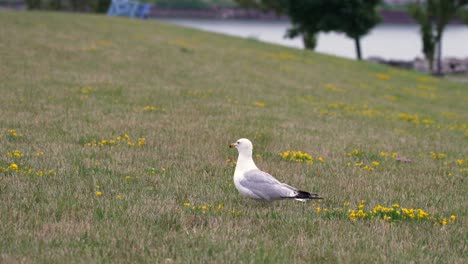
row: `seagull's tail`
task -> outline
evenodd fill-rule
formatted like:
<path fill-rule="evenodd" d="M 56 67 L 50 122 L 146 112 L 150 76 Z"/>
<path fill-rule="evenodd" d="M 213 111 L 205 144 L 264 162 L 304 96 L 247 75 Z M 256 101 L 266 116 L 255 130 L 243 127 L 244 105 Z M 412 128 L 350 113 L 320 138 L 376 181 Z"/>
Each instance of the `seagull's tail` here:
<path fill-rule="evenodd" d="M 319 199 L 324 199 L 317 194 L 312 194 L 308 192 L 298 190 L 296 195 L 294 197 L 290 197 L 292 198 L 299 201 L 305 202 L 306 200 Z"/>

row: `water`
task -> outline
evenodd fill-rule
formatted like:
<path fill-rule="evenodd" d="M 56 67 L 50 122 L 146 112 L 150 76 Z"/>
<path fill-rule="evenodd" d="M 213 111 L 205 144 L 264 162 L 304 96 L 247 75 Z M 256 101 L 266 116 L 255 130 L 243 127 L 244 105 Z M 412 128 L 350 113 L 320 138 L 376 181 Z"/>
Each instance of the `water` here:
<path fill-rule="evenodd" d="M 417 57 L 423 57 L 421 40 L 419 33 L 419 27 L 416 25 L 382 24 L 377 26 L 366 36 L 362 40 L 361 45 L 364 58 L 375 56 L 387 59 L 411 60 Z M 253 38 L 258 40 L 298 48 L 303 48 L 303 44 L 301 38 L 291 39 L 284 39 L 285 31 L 290 27 L 290 23 L 286 21 L 276 21 L 272 22 L 258 21 L 218 20 L 184 19 L 164 19 L 163 21 L 176 24 L 208 31 L 215 32 L 247 38 Z M 451 25 L 446 28 L 443 35 L 442 52 L 443 57 L 451 57 L 464 58 L 468 57 L 468 26 L 462 25 Z M 335 33 L 321 33 L 319 36 L 316 51 L 343 57 L 352 58 L 356 57 L 354 41 L 348 38 L 343 34 Z"/>

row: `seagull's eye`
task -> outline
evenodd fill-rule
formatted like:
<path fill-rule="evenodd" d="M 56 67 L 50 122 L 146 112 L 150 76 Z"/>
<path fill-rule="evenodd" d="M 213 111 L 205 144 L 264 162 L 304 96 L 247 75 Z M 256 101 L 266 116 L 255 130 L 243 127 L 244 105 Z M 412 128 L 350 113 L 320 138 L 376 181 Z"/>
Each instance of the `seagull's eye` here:
<path fill-rule="evenodd" d="M 238 141 L 237 144 L 240 144 L 240 141 Z"/>

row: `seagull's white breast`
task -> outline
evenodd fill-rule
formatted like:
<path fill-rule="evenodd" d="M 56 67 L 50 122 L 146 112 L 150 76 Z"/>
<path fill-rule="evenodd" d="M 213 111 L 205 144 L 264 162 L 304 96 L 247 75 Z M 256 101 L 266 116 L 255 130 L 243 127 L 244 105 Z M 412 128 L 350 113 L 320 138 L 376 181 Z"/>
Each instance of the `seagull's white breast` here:
<path fill-rule="evenodd" d="M 244 178 L 244 173 L 255 169 L 258 169 L 253 161 L 254 160 L 250 157 L 246 157 L 241 154 L 240 154 L 237 162 L 233 178 L 235 187 L 241 194 L 242 195 L 252 198 L 258 199 L 259 197 L 253 193 L 253 192 L 246 188 L 241 185 L 240 183 Z"/>

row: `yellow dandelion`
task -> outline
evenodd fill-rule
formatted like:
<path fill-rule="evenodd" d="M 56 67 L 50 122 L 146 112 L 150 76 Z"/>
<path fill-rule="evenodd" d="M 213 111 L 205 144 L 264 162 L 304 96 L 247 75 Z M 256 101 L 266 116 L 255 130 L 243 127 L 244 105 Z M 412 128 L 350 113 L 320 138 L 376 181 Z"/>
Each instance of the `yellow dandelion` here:
<path fill-rule="evenodd" d="M 261 102 L 255 102 L 254 105 L 258 107 L 265 107 L 265 103 Z"/>
<path fill-rule="evenodd" d="M 158 108 L 157 107 L 148 105 L 149 106 L 145 106 L 144 109 L 143 107 L 144 111 L 156 111 Z"/>
<path fill-rule="evenodd" d="M 98 191 L 96 191 L 95 194 L 97 197 L 101 197 L 102 196 L 102 192 Z"/>
<path fill-rule="evenodd" d="M 18 170 L 18 165 L 14 163 L 13 163 L 11 164 L 10 164 L 8 168 L 11 170 L 16 170 L 14 171 Z"/>
<path fill-rule="evenodd" d="M 385 157 L 389 156 L 389 153 L 385 152 L 380 152 L 380 156 Z"/>
<path fill-rule="evenodd" d="M 187 202 L 185 203 L 184 204 L 185 207 L 190 207 L 191 205 L 191 204 Z"/>
<path fill-rule="evenodd" d="M 375 166 L 379 166 L 380 163 L 376 161 L 375 161 L 371 163 Z"/>
<path fill-rule="evenodd" d="M 383 73 L 379 73 L 375 75 L 378 79 L 385 80 L 389 80 L 391 77 L 388 75 Z"/>
<path fill-rule="evenodd" d="M 456 220 L 456 216 L 455 215 L 451 215 L 450 218 L 453 222 L 454 221 Z"/>
<path fill-rule="evenodd" d="M 142 146 L 145 145 L 146 141 L 145 143 L 145 138 L 141 137 L 140 139 L 139 137 L 137 144 L 138 146 Z"/>

